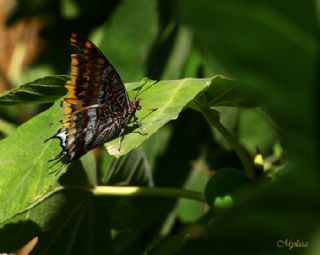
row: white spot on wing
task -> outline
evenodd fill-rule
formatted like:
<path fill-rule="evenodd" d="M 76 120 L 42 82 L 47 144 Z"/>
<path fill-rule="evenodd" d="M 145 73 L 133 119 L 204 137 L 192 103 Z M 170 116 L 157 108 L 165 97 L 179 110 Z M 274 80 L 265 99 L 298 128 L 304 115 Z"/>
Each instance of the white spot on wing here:
<path fill-rule="evenodd" d="M 61 143 L 61 146 L 64 147 L 66 146 L 66 133 L 64 132 L 62 132 L 56 135 L 56 137 L 60 139 Z"/>
<path fill-rule="evenodd" d="M 93 109 L 89 109 L 88 112 L 89 120 L 88 125 L 86 129 L 86 133 L 85 140 L 86 144 L 89 144 L 93 138 L 95 132 L 97 120 L 97 112 L 95 108 Z"/>

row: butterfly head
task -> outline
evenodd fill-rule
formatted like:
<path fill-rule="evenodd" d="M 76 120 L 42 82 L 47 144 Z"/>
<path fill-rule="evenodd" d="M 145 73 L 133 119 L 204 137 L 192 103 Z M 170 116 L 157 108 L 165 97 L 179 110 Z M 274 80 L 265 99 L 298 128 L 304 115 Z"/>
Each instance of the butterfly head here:
<path fill-rule="evenodd" d="M 133 110 L 139 110 L 141 109 L 141 105 L 140 101 L 141 103 L 141 98 L 136 98 L 130 101 L 130 108 Z"/>

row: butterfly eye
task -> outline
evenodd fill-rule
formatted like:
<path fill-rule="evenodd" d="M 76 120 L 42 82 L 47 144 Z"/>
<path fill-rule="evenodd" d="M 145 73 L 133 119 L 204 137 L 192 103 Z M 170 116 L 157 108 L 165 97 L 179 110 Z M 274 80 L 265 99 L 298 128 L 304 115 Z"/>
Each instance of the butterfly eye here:
<path fill-rule="evenodd" d="M 141 108 L 140 101 L 136 100 L 135 102 L 134 100 L 134 105 L 136 109 L 140 110 Z"/>

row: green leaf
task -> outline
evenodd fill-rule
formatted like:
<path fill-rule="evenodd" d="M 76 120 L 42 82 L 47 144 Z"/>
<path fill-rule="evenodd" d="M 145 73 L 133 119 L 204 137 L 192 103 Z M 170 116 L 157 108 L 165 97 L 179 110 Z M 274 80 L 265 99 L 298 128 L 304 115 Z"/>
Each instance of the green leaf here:
<path fill-rule="evenodd" d="M 250 108 L 258 106 L 257 102 L 253 100 L 254 97 L 249 95 L 243 88 L 240 81 L 229 79 L 226 77 L 221 76 L 217 76 L 215 80 L 215 86 L 211 86 L 207 91 L 206 95 L 206 99 L 210 107 L 225 106 L 237 107 L 244 108 Z"/>
<path fill-rule="evenodd" d="M 115 185 L 148 186 L 152 186 L 153 182 L 151 173 L 151 169 L 145 154 L 141 147 L 136 148 L 138 149 L 133 150 L 129 153 L 122 157 L 118 159 L 114 159 L 111 164 L 108 171 L 107 175 L 102 177 L 101 182 L 107 185 Z"/>
<path fill-rule="evenodd" d="M 44 141 L 55 133 L 53 132 L 60 127 L 59 120 L 63 110 L 56 104 L 46 111 L 33 118 L 29 121 L 17 128 L 16 131 L 0 142 L 0 167 L 1 171 L 0 186 L 0 194 L 1 208 L 6 208 L 6 210 L 0 210 L 0 223 L 25 209 L 32 201 L 34 201 L 42 195 L 57 181 L 58 176 L 49 172 L 60 168 L 63 165 L 60 162 L 53 166 L 53 162 L 48 163 L 48 161 L 56 156 L 60 150 L 59 146 L 52 146 L 50 142 L 45 144 Z M 58 141 L 54 142 L 58 145 Z"/>
<path fill-rule="evenodd" d="M 11 90 L 0 95 L 0 104 L 7 105 L 11 105 L 25 103 L 45 103 L 52 102 L 56 100 L 66 93 L 64 86 L 69 77 L 65 75 L 55 75 L 53 76 L 49 76 L 37 79 L 31 82 L 26 83 L 17 88 Z"/>
<path fill-rule="evenodd" d="M 236 80 L 232 80 L 226 77 L 220 75 L 214 76 L 214 86 L 210 86 L 205 92 L 206 93 L 199 94 L 197 98 L 192 102 L 188 106 L 192 108 L 201 112 L 201 108 L 209 108 L 213 109 L 219 107 L 225 107 L 248 108 L 253 108 L 258 106 L 258 103 L 253 99 L 254 97 L 241 88 L 241 82 Z"/>
<path fill-rule="evenodd" d="M 177 118 L 179 114 L 188 103 L 198 94 L 210 85 L 212 81 L 214 87 L 214 79 L 206 78 L 208 79 L 195 79 L 189 78 L 187 79 L 179 80 L 161 81 L 152 86 L 154 82 L 150 81 L 144 87 L 151 87 L 144 92 L 141 96 L 142 98 L 142 110 L 138 111 L 136 115 L 141 119 L 142 129 L 136 128 L 134 129 L 135 124 L 131 125 L 131 129 L 133 128 L 133 132 L 127 133 L 121 143 L 121 149 L 119 152 L 119 139 L 115 139 L 108 142 L 105 145 L 110 154 L 117 157 L 121 156 L 140 145 L 143 141 L 147 139 L 161 127 L 169 121 Z M 155 112 L 151 110 L 155 108 Z"/>

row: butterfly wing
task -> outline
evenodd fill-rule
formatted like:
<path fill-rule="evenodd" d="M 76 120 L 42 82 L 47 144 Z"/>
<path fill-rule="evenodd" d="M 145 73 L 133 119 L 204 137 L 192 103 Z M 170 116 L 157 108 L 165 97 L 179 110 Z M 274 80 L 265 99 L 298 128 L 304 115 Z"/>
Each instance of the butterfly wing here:
<path fill-rule="evenodd" d="M 77 49 L 77 53 L 71 55 L 71 79 L 66 83 L 67 93 L 63 101 L 64 115 L 62 123 L 62 127 L 53 138 L 59 138 L 62 150 L 59 156 L 66 155 L 68 162 L 85 154 L 90 149 L 99 145 L 111 138 L 115 133 L 121 129 L 121 122 L 130 111 L 130 105 L 128 96 L 123 83 L 119 75 L 100 50 L 89 40 L 77 34 L 73 33 L 70 39 L 71 45 Z"/>
<path fill-rule="evenodd" d="M 67 114 L 68 114 L 70 110 L 78 110 L 84 107 L 96 104 L 106 104 L 111 103 L 116 105 L 119 111 L 128 109 L 129 105 L 129 100 L 123 83 L 118 73 L 97 47 L 89 40 L 78 34 L 72 33 L 70 40 L 72 46 L 78 50 L 77 54 L 71 54 L 71 79 L 65 84 L 68 91 L 63 104 Z"/>
<path fill-rule="evenodd" d="M 69 122 L 69 127 L 66 129 L 61 128 L 55 136 L 55 138 L 59 138 L 63 149 L 61 155 L 66 155 L 69 161 L 80 157 L 90 150 L 104 143 L 115 135 L 122 127 L 122 118 L 119 118 L 112 114 L 108 115 L 105 113 L 111 113 L 110 105 L 102 104 L 100 105 L 94 105 L 89 107 L 85 107 L 77 111 L 73 112 Z"/>

